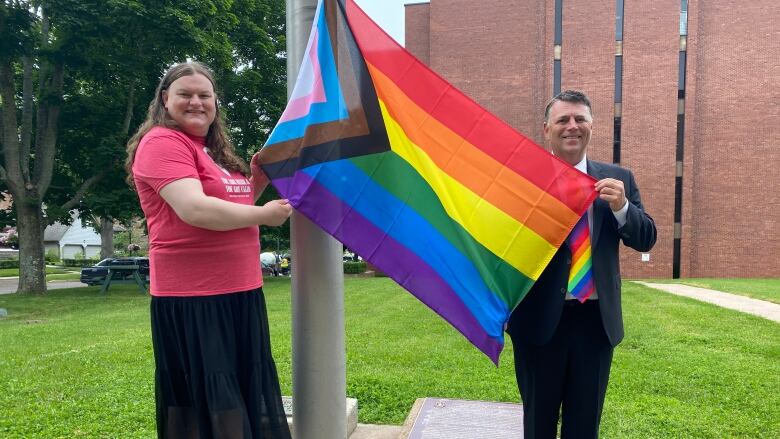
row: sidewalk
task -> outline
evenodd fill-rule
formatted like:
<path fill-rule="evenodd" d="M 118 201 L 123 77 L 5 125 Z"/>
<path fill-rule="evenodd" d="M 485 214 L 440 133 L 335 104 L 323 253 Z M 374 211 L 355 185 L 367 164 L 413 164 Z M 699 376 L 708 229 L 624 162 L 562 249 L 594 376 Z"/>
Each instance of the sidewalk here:
<path fill-rule="evenodd" d="M 12 294 L 16 292 L 19 283 L 18 277 L 10 277 L 6 278 L 0 278 L 0 295 L 7 294 Z M 87 285 L 75 280 L 53 280 L 47 282 L 47 289 L 51 290 L 56 289 L 67 288 L 86 287 Z"/>
<path fill-rule="evenodd" d="M 356 428 L 349 437 L 349 439 L 399 439 L 402 430 L 402 426 L 388 425 L 384 425 L 362 424 L 358 423 Z"/>
<path fill-rule="evenodd" d="M 666 284 L 637 281 L 633 281 L 636 283 L 673 294 L 687 297 L 714 304 L 726 308 L 755 315 L 780 323 L 780 305 L 770 302 L 708 289 L 678 284 Z"/>

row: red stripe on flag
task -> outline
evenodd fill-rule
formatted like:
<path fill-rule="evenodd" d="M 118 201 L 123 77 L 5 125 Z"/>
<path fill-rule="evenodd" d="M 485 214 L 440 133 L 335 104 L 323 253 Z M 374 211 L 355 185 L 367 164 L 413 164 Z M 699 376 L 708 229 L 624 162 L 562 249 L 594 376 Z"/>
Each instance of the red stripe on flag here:
<path fill-rule="evenodd" d="M 561 201 L 579 214 L 583 213 L 583 202 L 586 207 L 595 195 L 593 188 L 594 179 L 578 171 L 540 147 L 486 110 L 459 91 L 400 46 L 380 28 L 351 0 L 347 0 L 347 17 L 364 58 L 390 78 L 402 90 L 425 111 L 478 148 L 535 184 Z"/>

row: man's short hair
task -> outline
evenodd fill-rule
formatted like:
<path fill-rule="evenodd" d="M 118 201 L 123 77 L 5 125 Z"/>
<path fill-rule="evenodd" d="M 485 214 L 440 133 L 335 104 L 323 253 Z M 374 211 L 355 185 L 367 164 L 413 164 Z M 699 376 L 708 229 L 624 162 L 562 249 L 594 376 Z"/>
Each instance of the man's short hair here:
<path fill-rule="evenodd" d="M 544 119 L 546 122 L 549 118 L 550 110 L 553 104 L 558 101 L 581 104 L 585 105 L 588 109 L 592 117 L 593 113 L 591 103 L 587 96 L 582 92 L 574 90 L 566 90 L 561 92 L 550 100 L 547 105 L 545 110 Z"/>

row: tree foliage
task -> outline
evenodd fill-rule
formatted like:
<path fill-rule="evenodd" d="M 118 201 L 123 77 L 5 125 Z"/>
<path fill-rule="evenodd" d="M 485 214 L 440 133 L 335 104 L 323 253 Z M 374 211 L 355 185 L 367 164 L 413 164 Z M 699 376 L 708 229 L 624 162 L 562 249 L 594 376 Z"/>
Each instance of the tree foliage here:
<path fill-rule="evenodd" d="M 284 103 L 284 2 L 280 0 L 189 0 L 185 2 L 155 0 L 0 0 L 0 176 L 0 185 L 12 195 L 20 238 L 21 262 L 20 292 L 45 292 L 42 234 L 45 225 L 56 220 L 69 221 L 69 211 L 77 207 L 83 219 L 94 224 L 110 225 L 107 219 L 127 222 L 140 213 L 136 197 L 124 183 L 124 144 L 143 119 L 161 74 L 171 65 L 191 58 L 206 62 L 216 71 L 221 99 L 238 152 L 246 157 L 262 146 Z"/>

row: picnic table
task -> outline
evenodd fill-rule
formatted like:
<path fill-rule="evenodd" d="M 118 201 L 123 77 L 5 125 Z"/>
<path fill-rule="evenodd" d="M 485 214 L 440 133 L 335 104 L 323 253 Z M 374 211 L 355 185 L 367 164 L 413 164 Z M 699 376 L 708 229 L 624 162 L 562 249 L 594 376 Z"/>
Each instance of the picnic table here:
<path fill-rule="evenodd" d="M 135 283 L 143 294 L 147 293 L 145 278 L 144 280 L 139 273 L 139 265 L 135 264 L 133 265 L 110 265 L 108 272 L 104 280 L 100 293 L 105 294 L 108 290 L 111 284 L 122 284 Z"/>

